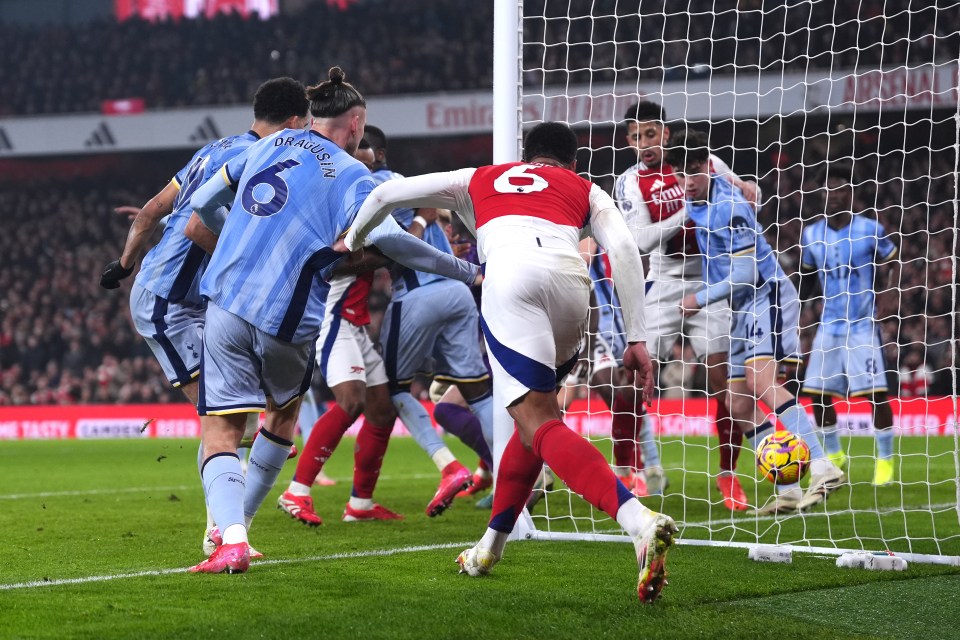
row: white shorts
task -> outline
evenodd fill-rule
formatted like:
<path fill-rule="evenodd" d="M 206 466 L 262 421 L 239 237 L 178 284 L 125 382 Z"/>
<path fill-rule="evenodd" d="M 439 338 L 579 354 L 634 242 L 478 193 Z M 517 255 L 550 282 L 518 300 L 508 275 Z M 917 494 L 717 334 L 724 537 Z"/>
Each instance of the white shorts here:
<path fill-rule="evenodd" d="M 533 245 L 526 251 L 505 260 L 487 262 L 483 285 L 481 323 L 493 372 L 493 382 L 503 401 L 510 406 L 532 390 L 546 392 L 555 390 L 559 381 L 569 373 L 578 358 L 587 323 L 590 283 L 585 264 L 578 254 Z"/>
<path fill-rule="evenodd" d="M 821 326 L 818 330 L 811 350 L 803 387 L 805 393 L 828 395 L 840 397 L 868 395 L 887 392 L 885 363 L 878 333 L 871 327 L 866 330 L 844 332 L 839 335 L 831 335 Z"/>
<path fill-rule="evenodd" d="M 245 320 L 221 309 L 211 301 L 208 303 L 201 361 L 198 408 L 198 415 L 218 415 L 248 412 L 262 412 L 266 406 L 266 398 L 270 397 L 277 408 L 284 408 L 308 391 L 312 379 L 315 346 L 313 341 L 298 343 L 286 342 L 259 329 Z"/>
<path fill-rule="evenodd" d="M 358 326 L 343 320 L 334 332 L 330 332 L 317 340 L 317 364 L 328 387 L 333 387 L 344 382 L 353 381 L 363 382 L 369 387 L 387 384 L 388 380 L 383 359 L 364 327 Z"/>
<path fill-rule="evenodd" d="M 647 332 L 647 347 L 651 355 L 661 362 L 671 360 L 673 346 L 681 336 L 685 337 L 699 360 L 704 360 L 709 354 L 728 352 L 731 321 L 730 308 L 726 301 L 715 302 L 688 318 L 683 318 L 679 307 L 685 295 L 696 293 L 703 287 L 703 283 L 678 280 L 648 282 L 645 300 L 645 316 Z"/>

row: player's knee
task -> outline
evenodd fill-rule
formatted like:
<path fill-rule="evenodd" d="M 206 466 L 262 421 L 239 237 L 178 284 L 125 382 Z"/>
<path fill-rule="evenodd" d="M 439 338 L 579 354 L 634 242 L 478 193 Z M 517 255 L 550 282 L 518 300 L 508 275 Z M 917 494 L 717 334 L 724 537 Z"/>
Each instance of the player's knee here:
<path fill-rule="evenodd" d="M 383 427 L 392 426 L 395 422 L 398 416 L 392 403 L 388 402 L 384 404 L 380 403 L 373 403 L 368 405 L 364 413 L 365 417 L 374 425 Z"/>
<path fill-rule="evenodd" d="M 363 413 L 366 407 L 364 400 L 361 396 L 347 396 L 342 399 L 337 401 L 338 404 L 345 413 L 352 418 L 355 419 Z"/>
<path fill-rule="evenodd" d="M 468 403 L 489 393 L 491 389 L 489 380 L 481 380 L 483 381 L 467 382 L 458 382 L 457 386 L 461 394 Z"/>
<path fill-rule="evenodd" d="M 754 408 L 756 401 L 751 397 L 744 394 L 732 394 L 729 398 L 729 410 L 733 418 L 740 420 L 748 420 L 752 417 Z"/>

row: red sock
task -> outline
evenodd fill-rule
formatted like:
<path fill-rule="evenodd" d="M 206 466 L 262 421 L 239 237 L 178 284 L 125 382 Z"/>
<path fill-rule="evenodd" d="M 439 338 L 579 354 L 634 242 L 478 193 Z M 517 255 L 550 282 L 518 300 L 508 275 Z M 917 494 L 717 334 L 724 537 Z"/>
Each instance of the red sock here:
<path fill-rule="evenodd" d="M 612 407 L 613 417 L 611 434 L 614 441 L 613 447 L 614 461 L 615 465 L 621 467 L 639 468 L 640 462 L 637 439 L 639 431 L 639 424 L 640 416 L 635 414 L 634 403 L 624 398 L 619 394 L 615 394 Z"/>
<path fill-rule="evenodd" d="M 493 498 L 492 515 L 488 527 L 506 533 L 511 532 L 527 501 L 543 466 L 543 461 L 522 445 L 518 431 L 515 429 L 505 449 L 501 459 Z"/>
<path fill-rule="evenodd" d="M 385 426 L 379 426 L 372 424 L 366 417 L 358 434 L 355 451 L 355 462 L 353 488 L 351 493 L 353 497 L 368 499 L 372 497 L 379 475 L 392 431 L 393 425 Z"/>
<path fill-rule="evenodd" d="M 354 421 L 338 404 L 334 403 L 329 410 L 317 420 L 300 456 L 294 475 L 294 481 L 308 486 L 312 485 L 317 476 L 338 445 L 344 433 Z"/>
<path fill-rule="evenodd" d="M 732 472 L 735 468 L 743 440 L 742 435 L 735 425 L 724 402 L 718 400 L 716 405 L 715 422 L 719 439 L 719 446 L 720 468 L 721 472 Z"/>
<path fill-rule="evenodd" d="M 561 420 L 553 420 L 540 425 L 534 437 L 533 450 L 573 492 L 581 495 L 586 501 L 615 518 L 621 504 L 633 496 L 612 472 L 603 456 L 594 446 L 571 430 Z"/>

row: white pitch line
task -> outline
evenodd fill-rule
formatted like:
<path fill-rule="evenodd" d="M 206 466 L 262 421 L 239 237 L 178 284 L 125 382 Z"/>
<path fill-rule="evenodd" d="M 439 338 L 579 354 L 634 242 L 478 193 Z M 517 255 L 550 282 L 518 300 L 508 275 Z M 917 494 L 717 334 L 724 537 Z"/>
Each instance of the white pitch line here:
<path fill-rule="evenodd" d="M 457 542 L 428 545 L 409 546 L 396 548 L 342 553 L 296 558 L 265 560 L 253 562 L 252 566 L 282 565 L 375 557 L 380 557 L 469 546 L 472 542 Z M 188 572 L 188 568 L 174 568 L 125 573 L 63 579 L 43 580 L 6 584 L 0 584 L 0 591 L 82 584 L 152 576 L 161 576 L 184 573 Z"/>

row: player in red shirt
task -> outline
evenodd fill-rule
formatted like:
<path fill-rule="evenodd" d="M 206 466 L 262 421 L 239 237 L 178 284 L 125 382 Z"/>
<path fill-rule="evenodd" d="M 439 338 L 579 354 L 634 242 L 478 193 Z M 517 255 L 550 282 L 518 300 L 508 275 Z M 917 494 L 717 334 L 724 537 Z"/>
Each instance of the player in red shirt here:
<path fill-rule="evenodd" d="M 607 250 L 623 306 L 628 344 L 623 357 L 625 367 L 638 375 L 642 393 L 653 393 L 651 363 L 646 351 L 643 311 L 643 267 L 636 247 L 613 200 L 597 186 L 575 174 L 577 137 L 566 124 L 551 122 L 539 124 L 526 135 L 524 161 L 390 181 L 373 190 L 339 249 L 345 251 L 362 245 L 365 235 L 396 206 L 426 206 L 453 209 L 477 234 L 481 262 L 485 264 L 481 322 L 492 365 L 495 393 L 517 425 L 499 459 L 492 517 L 480 542 L 457 557 L 462 571 L 474 576 L 488 574 L 503 553 L 505 543 L 524 507 L 544 462 L 576 493 L 617 520 L 632 537 L 640 570 L 637 591 L 642 601 L 651 602 L 657 598 L 666 580 L 666 555 L 677 529 L 672 519 L 647 508 L 615 477 L 602 453 L 564 424 L 556 395 L 557 384 L 576 362 L 587 322 L 590 280 L 577 248 L 582 230 L 589 224 L 598 242 Z"/>

